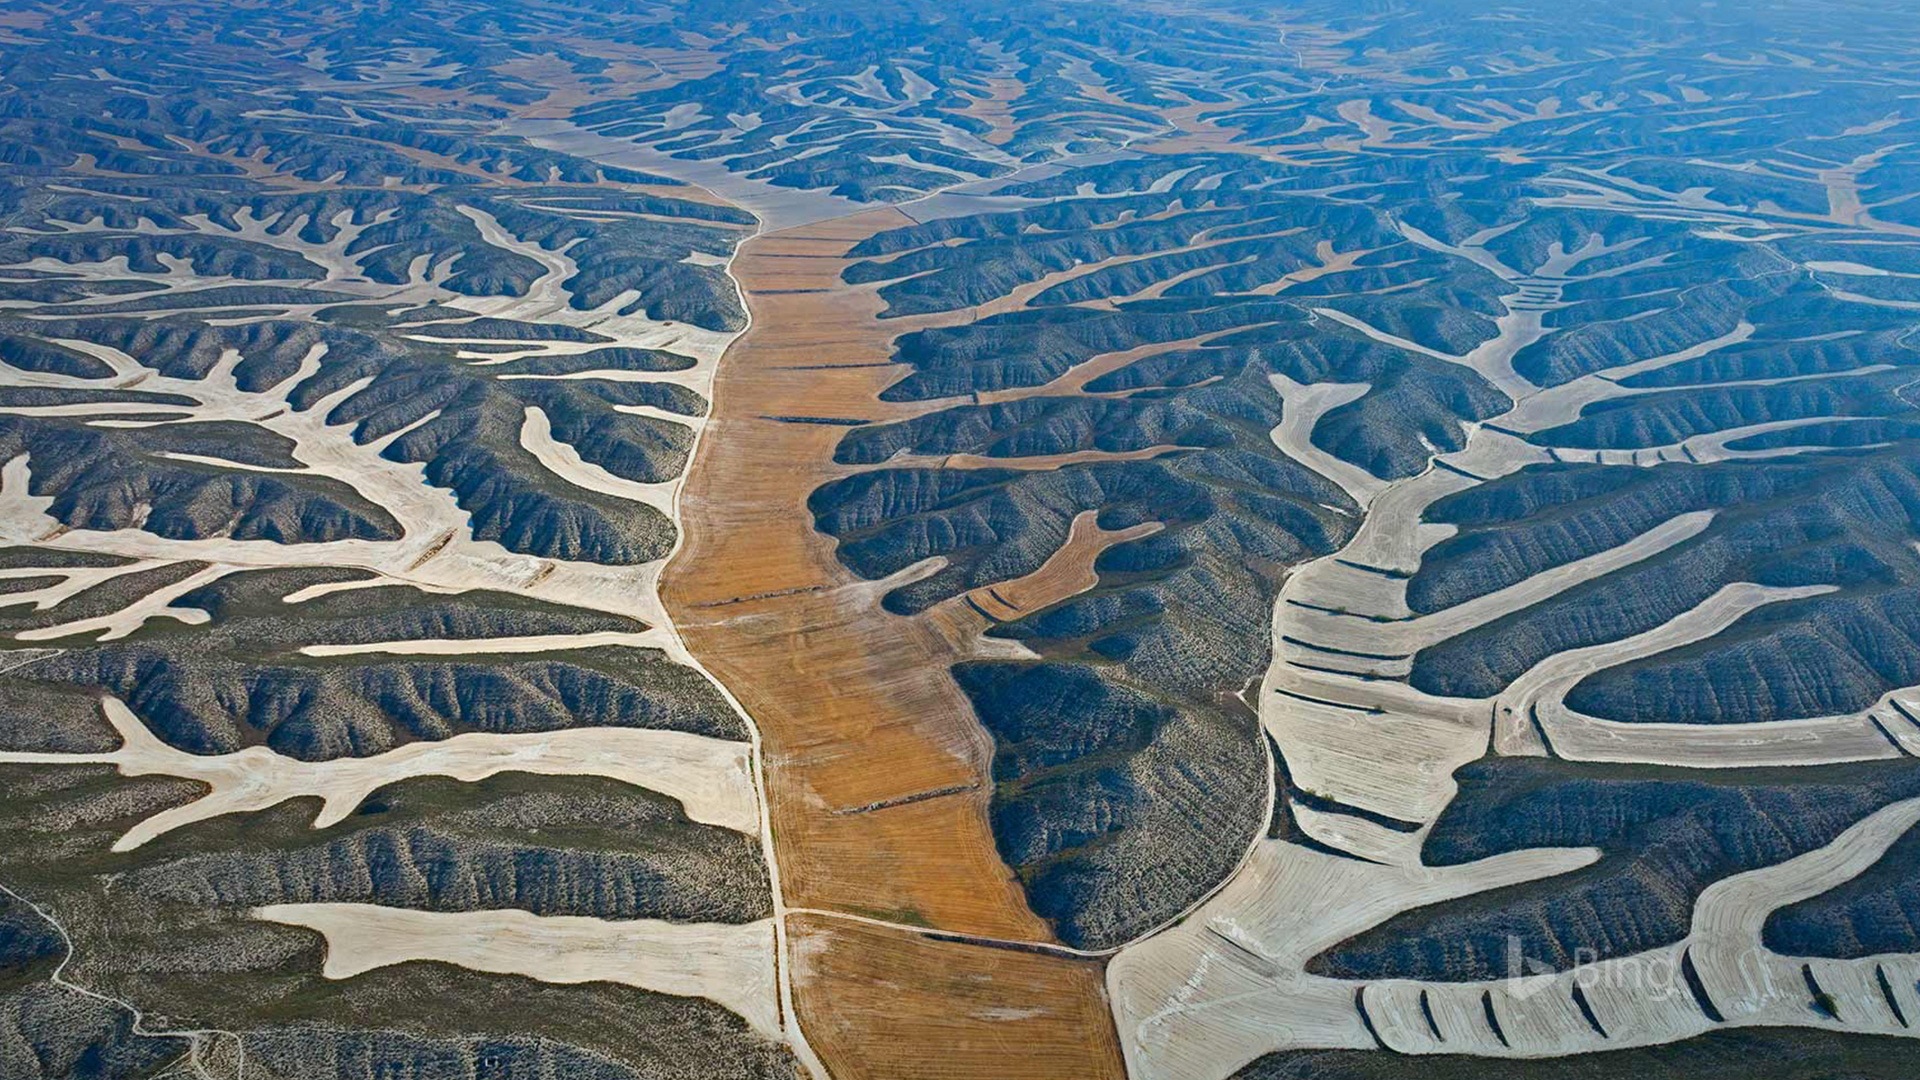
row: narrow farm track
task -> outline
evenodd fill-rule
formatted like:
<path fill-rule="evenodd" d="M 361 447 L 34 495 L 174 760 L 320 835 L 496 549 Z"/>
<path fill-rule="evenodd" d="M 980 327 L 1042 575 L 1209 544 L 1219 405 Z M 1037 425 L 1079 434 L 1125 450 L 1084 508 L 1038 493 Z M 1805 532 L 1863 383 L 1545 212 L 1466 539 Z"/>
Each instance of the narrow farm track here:
<path fill-rule="evenodd" d="M 219 1075 L 208 1067 L 221 1045 L 231 1049 L 232 1076 L 238 1080 L 246 1075 L 246 1043 L 242 1035 L 233 1031 L 211 1028 L 187 1029 L 153 1029 L 146 1026 L 146 1013 L 132 1002 L 82 986 L 65 977 L 65 972 L 75 959 L 76 950 L 70 932 L 52 913 L 9 886 L 0 883 L 0 893 L 23 905 L 53 929 L 60 939 L 63 955 L 47 979 L 51 985 L 126 1011 L 132 1018 L 131 1029 L 135 1034 L 151 1038 L 185 1040 L 187 1051 L 162 1069 L 161 1077 L 190 1074 L 197 1080 L 219 1080 Z"/>
<path fill-rule="evenodd" d="M 685 538 L 662 583 L 662 597 L 691 654 L 734 692 L 760 729 L 775 848 L 787 907 L 862 916 L 873 922 L 795 914 L 787 926 L 796 1008 L 810 1042 L 836 1079 L 968 1076 L 1115 1078 L 1123 1072 L 1098 964 L 1054 954 L 940 941 L 878 922 L 975 937 L 1041 943 L 1053 940 L 997 854 L 987 819 L 991 747 L 947 668 L 980 649 L 986 619 L 964 605 L 943 605 L 914 619 L 886 614 L 878 603 L 886 585 L 861 581 L 836 561 L 831 540 L 814 530 L 806 498 L 819 484 L 849 471 L 832 460 L 847 420 L 884 420 L 916 408 L 885 405 L 876 396 L 901 370 L 889 363 L 891 340 L 916 322 L 878 319 L 883 303 L 873 290 L 840 281 L 850 248 L 873 233 L 909 223 L 900 211 L 888 208 L 766 234 L 744 243 L 732 265 L 754 321 L 719 365 L 710 419 L 679 501 Z"/>

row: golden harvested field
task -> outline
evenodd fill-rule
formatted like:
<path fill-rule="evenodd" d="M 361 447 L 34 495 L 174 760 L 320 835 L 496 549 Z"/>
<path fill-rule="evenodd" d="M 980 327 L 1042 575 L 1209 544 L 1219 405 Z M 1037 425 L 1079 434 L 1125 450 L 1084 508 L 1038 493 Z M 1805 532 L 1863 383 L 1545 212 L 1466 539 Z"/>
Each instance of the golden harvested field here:
<path fill-rule="evenodd" d="M 983 91 L 977 91 L 971 103 L 964 110 L 955 110 L 991 125 L 992 130 L 982 136 L 983 141 L 994 146 L 1004 145 L 1015 136 L 1018 124 L 1013 115 L 1012 105 L 1026 92 L 1026 86 L 1020 80 L 1011 78 L 993 78 L 985 80 Z"/>
<path fill-rule="evenodd" d="M 1085 511 L 1074 518 L 1068 540 L 1037 570 L 1023 577 L 974 590 L 967 595 L 968 601 L 997 621 L 1008 622 L 1047 607 L 1092 588 L 1098 582 L 1094 564 L 1100 553 L 1115 544 L 1154 533 L 1165 527 L 1159 522 L 1147 522 L 1121 530 L 1105 531 L 1096 524 L 1097 512 Z"/>
<path fill-rule="evenodd" d="M 773 831 L 788 904 L 973 935 L 1024 941 L 1052 940 L 997 854 L 987 818 L 991 745 L 947 671 L 987 623 L 963 605 L 945 605 L 914 619 L 886 614 L 877 603 L 883 587 L 858 580 L 835 560 L 831 540 L 815 531 L 805 500 L 819 484 L 849 471 L 831 460 L 844 424 L 794 422 L 796 418 L 868 420 L 907 415 L 921 407 L 883 404 L 876 396 L 901 370 L 888 363 L 891 339 L 916 323 L 875 318 L 883 305 L 873 291 L 840 283 L 847 249 L 876 231 L 908 224 L 896 210 L 881 210 L 763 236 L 746 243 L 734 265 L 755 321 L 720 366 L 711 421 L 681 499 L 685 543 L 663 580 L 663 597 L 693 654 L 736 693 L 762 732 Z M 1052 956 L 936 941 L 906 932 L 807 917 L 795 935 L 797 1009 L 835 1076 L 1118 1076 L 1121 1068 L 1096 964 Z"/>

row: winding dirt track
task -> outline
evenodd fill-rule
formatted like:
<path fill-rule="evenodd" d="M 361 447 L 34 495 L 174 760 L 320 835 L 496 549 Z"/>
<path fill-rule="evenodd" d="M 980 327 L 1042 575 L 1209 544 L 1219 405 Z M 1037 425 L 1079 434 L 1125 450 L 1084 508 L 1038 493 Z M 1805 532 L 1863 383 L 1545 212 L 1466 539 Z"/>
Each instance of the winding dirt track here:
<path fill-rule="evenodd" d="M 719 365 L 711 418 L 680 499 L 684 544 L 663 577 L 662 596 L 690 651 L 735 693 L 761 729 L 775 847 L 787 906 L 854 914 L 960 934 L 1038 942 L 1054 940 L 998 857 L 987 820 L 991 745 L 947 670 L 970 651 L 986 621 L 963 605 L 942 605 L 917 619 L 888 615 L 879 606 L 881 588 L 857 579 L 835 560 L 831 541 L 813 529 L 806 498 L 819 484 L 849 471 L 831 460 L 846 424 L 797 422 L 796 418 L 874 421 L 925 409 L 886 405 L 876 395 L 902 371 L 889 363 L 891 339 L 913 325 L 876 319 L 884 303 L 872 291 L 839 281 L 849 248 L 878 231 L 910 223 L 899 210 L 883 209 L 760 236 L 744 244 L 733 266 L 754 321 Z M 789 922 L 796 1008 L 808 1036 L 837 1080 L 1002 1076 L 1086 1080 L 1123 1075 L 1097 963 L 935 940 L 917 934 L 809 915 Z"/>

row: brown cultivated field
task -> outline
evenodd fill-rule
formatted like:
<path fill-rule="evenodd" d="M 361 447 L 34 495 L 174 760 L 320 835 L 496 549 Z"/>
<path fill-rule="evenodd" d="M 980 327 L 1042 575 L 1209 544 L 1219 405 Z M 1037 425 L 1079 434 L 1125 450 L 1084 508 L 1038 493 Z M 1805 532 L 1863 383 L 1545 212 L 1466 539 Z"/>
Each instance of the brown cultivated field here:
<path fill-rule="evenodd" d="M 1015 1078 L 1038 1080 L 1093 1080 L 1124 1075 L 1103 992 L 1100 966 L 1011 950 L 931 940 L 889 928 L 797 915 L 789 924 L 793 944 L 798 1013 L 810 1042 L 840 1080 L 969 1080 Z"/>
<path fill-rule="evenodd" d="M 891 338 L 916 326 L 915 320 L 876 320 L 883 305 L 872 289 L 841 284 L 846 250 L 870 234 L 909 223 L 897 210 L 880 210 L 764 236 L 746 243 L 734 264 L 754 321 L 720 364 L 711 421 L 681 499 L 685 544 L 665 575 L 662 594 L 691 651 L 738 696 L 762 732 L 773 830 L 787 904 L 972 935 L 1027 941 L 1052 940 L 997 855 L 987 820 L 991 744 L 947 671 L 986 624 L 976 613 L 948 604 L 915 619 L 887 614 L 878 605 L 883 586 L 858 580 L 835 560 L 831 540 L 814 530 L 805 500 L 820 483 L 850 471 L 831 460 L 845 425 L 795 422 L 798 417 L 870 420 L 906 416 L 927 406 L 882 404 L 876 395 L 902 371 L 889 363 Z M 1096 965 L 1066 958 L 946 942 L 847 921 L 805 917 L 813 932 L 795 934 L 797 1009 L 835 1076 L 887 1079 L 952 1075 L 1097 1078 L 1121 1072 Z"/>
<path fill-rule="evenodd" d="M 1092 588 L 1097 582 L 1094 563 L 1100 553 L 1115 544 L 1157 532 L 1165 526 L 1160 522 L 1148 522 L 1113 531 L 1102 530 L 1096 523 L 1097 511 L 1085 511 L 1074 517 L 1067 542 L 1037 570 L 1021 578 L 973 590 L 965 599 L 995 620 L 1006 622 L 1040 610 Z"/>
<path fill-rule="evenodd" d="M 1020 80 L 1011 78 L 992 78 L 984 81 L 984 89 L 975 94 L 967 107 L 956 111 L 990 125 L 992 129 L 982 136 L 983 142 L 1000 147 L 1010 141 L 1017 132 L 1017 124 L 1012 111 L 1012 104 L 1025 93 L 1026 87 Z"/>

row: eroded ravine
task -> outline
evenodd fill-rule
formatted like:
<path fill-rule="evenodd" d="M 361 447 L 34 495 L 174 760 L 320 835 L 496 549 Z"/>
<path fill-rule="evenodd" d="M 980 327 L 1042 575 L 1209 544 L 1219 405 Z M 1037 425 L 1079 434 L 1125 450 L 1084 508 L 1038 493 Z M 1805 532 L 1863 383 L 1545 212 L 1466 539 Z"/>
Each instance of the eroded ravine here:
<path fill-rule="evenodd" d="M 1052 942 L 1051 930 L 1028 909 L 1018 884 L 997 855 L 988 821 L 991 745 L 948 671 L 954 661 L 981 653 L 986 619 L 964 605 L 945 605 L 913 619 L 885 613 L 879 602 L 887 584 L 859 580 L 835 560 L 832 541 L 814 529 L 806 499 L 817 486 L 849 471 L 833 462 L 834 448 L 851 423 L 888 419 L 920 407 L 886 405 L 877 396 L 902 370 L 890 362 L 891 340 L 915 323 L 877 318 L 883 305 L 873 289 L 846 285 L 840 279 L 850 248 L 875 232 L 909 223 L 902 212 L 888 208 L 758 236 L 743 245 L 732 264 L 753 321 L 720 363 L 709 422 L 680 497 L 684 542 L 662 580 L 663 601 L 692 654 L 736 695 L 761 732 L 764 776 L 785 906 L 811 912 L 788 920 L 788 953 L 797 1011 L 810 1043 L 836 1078 L 1017 1076 L 1095 1078 L 1122 1074 L 1098 964 L 1016 949 L 960 944 L 904 929 L 813 914 L 837 912 L 940 932 L 1013 941 Z"/>

